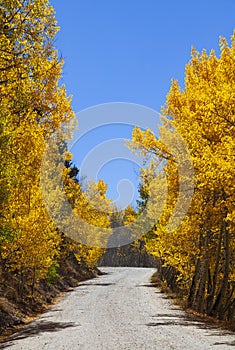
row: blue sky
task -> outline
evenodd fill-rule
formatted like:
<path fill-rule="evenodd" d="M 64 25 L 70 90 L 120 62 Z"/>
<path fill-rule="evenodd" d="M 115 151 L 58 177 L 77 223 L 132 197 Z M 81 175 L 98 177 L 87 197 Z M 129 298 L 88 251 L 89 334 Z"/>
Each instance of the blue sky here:
<path fill-rule="evenodd" d="M 51 1 L 56 11 L 56 17 L 61 28 L 56 38 L 55 44 L 60 54 L 65 60 L 62 82 L 66 84 L 68 93 L 73 95 L 73 107 L 79 118 L 79 113 L 86 108 L 96 105 L 114 102 L 125 102 L 128 110 L 129 103 L 145 106 L 159 112 L 164 102 L 172 78 L 177 78 L 183 87 L 185 64 L 189 61 L 192 44 L 200 52 L 204 47 L 209 51 L 213 48 L 218 52 L 218 42 L 220 34 L 229 39 L 235 27 L 235 0 L 227 0 L 169 1 L 147 0 L 80 0 L 58 1 Z M 74 154 L 74 161 L 79 168 L 86 154 L 91 153 L 93 149 L 111 138 L 130 138 L 132 126 L 114 124 L 96 128 L 100 123 L 98 114 L 97 121 L 94 116 L 94 130 L 89 130 L 71 149 Z M 129 179 L 135 188 L 138 182 L 138 166 L 132 161 L 123 159 L 110 162 L 103 166 L 96 175 L 97 179 L 102 176 L 109 185 L 108 195 L 113 198 L 118 198 L 117 188 L 118 181 L 122 179 Z M 124 197 L 122 206 L 126 205 Z M 143 113 L 142 126 L 145 117 Z"/>

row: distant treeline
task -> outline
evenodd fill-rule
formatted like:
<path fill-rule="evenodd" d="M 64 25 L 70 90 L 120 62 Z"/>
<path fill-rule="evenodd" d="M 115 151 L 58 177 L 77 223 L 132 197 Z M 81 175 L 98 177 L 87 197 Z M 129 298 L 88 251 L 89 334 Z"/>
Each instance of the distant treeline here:
<path fill-rule="evenodd" d="M 114 266 L 119 267 L 123 266 L 136 267 L 156 267 L 157 262 L 155 258 L 147 252 L 145 248 L 140 249 L 136 245 L 130 244 L 115 248 L 110 248 L 106 250 L 106 251 L 99 261 L 98 266 Z"/>

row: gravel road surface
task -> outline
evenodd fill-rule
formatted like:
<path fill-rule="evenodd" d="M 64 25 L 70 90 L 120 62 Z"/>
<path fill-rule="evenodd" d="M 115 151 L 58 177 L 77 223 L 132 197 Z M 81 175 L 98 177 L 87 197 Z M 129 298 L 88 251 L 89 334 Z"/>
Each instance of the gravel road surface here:
<path fill-rule="evenodd" d="M 0 349 L 25 350 L 74 350 L 78 349 L 91 350 L 152 350 L 184 350 L 235 349 L 235 339 L 234 334 L 208 325 L 188 315 L 175 306 L 164 294 L 151 285 L 150 279 L 155 270 L 150 268 L 108 268 L 100 268 L 106 274 L 98 278 L 81 283 L 79 287 L 68 293 L 55 305 L 48 311 L 13 335 L 4 343 L 0 344 Z"/>

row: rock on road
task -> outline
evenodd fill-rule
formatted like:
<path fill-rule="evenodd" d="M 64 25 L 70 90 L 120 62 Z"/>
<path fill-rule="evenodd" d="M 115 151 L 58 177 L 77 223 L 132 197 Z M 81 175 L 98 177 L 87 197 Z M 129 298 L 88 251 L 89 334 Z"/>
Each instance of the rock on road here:
<path fill-rule="evenodd" d="M 231 349 L 235 347 L 234 335 L 218 328 L 213 328 L 188 315 L 177 307 L 162 293 L 151 285 L 150 279 L 155 270 L 150 268 L 124 268 L 100 268 L 106 274 L 92 280 L 83 282 L 74 290 L 65 294 L 63 298 L 48 311 L 13 335 L 0 345 L 0 349 L 25 350 L 74 350 L 78 349 L 91 350 L 152 350 L 166 350 L 170 349 L 177 350 L 188 349 L 186 350 Z"/>

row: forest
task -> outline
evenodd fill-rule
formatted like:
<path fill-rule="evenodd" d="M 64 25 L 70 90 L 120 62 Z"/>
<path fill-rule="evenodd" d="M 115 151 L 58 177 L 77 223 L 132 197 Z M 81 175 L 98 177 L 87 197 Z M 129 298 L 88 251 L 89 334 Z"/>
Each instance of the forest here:
<path fill-rule="evenodd" d="M 185 68 L 185 85 L 181 88 L 176 80 L 172 80 L 171 87 L 162 110 L 162 123 L 159 137 L 149 129 L 134 128 L 128 147 L 135 153 L 145 157 L 145 166 L 141 169 L 139 190 L 140 198 L 135 209 L 130 206 L 122 213 L 112 207 L 111 200 L 107 196 L 107 185 L 104 181 L 92 182 L 84 189 L 79 178 L 79 170 L 72 162 L 73 155 L 67 150 L 67 143 L 77 125 L 70 97 L 61 81 L 64 63 L 54 45 L 55 37 L 59 29 L 53 8 L 47 0 L 2 0 L 0 8 L 0 214 L 0 276 L 1 284 L 0 319 L 4 317 L 7 302 L 36 305 L 50 286 L 63 276 L 62 268 L 69 259 L 84 279 L 98 272 L 97 267 L 100 261 L 106 264 L 140 266 L 157 264 L 160 279 L 173 290 L 177 290 L 190 309 L 225 321 L 234 322 L 235 312 L 235 190 L 235 31 L 229 44 L 224 38 L 220 38 L 220 57 L 213 50 L 208 54 L 205 50 L 200 53 L 193 49 L 191 53 L 191 59 Z M 57 227 L 46 207 L 41 189 L 41 165 L 48 141 L 53 138 L 53 157 L 46 160 L 48 164 L 47 172 L 48 194 L 54 215 L 61 215 L 60 192 L 56 182 L 52 185 L 50 180 L 58 163 L 63 159 L 63 188 L 74 213 L 90 225 L 90 244 L 86 245 L 69 237 Z M 128 247 L 117 247 L 116 251 L 105 252 L 105 244 L 114 227 L 131 225 L 133 233 L 142 230 L 145 218 L 152 220 L 154 224 L 148 233 Z M 176 227 L 170 223 L 173 215 L 181 217 Z M 190 192 L 190 204 L 185 213 L 184 203 L 188 202 Z M 166 196 L 162 212 L 159 216 L 163 196 Z M 45 286 L 43 292 L 39 287 L 43 282 Z M 181 147 L 183 142 L 187 152 Z"/>
<path fill-rule="evenodd" d="M 135 151 L 149 158 L 149 165 L 142 169 L 141 191 L 143 199 L 141 206 L 146 205 L 149 197 L 154 197 L 147 211 L 147 216 L 154 219 L 158 214 L 164 192 L 167 193 L 163 211 L 157 221 L 154 228 L 145 238 L 147 251 L 158 258 L 161 277 L 172 289 L 180 289 L 189 307 L 197 311 L 226 320 L 234 321 L 235 305 L 235 239 L 234 212 L 235 147 L 235 32 L 231 38 L 231 47 L 223 37 L 220 38 L 220 57 L 216 56 L 213 49 L 208 55 L 205 50 L 201 54 L 193 48 L 190 61 L 185 68 L 185 85 L 182 90 L 177 81 L 173 80 L 162 111 L 162 125 L 158 139 L 150 130 L 144 131 L 137 127 L 133 131 L 131 147 Z M 184 206 L 188 199 L 190 191 L 191 202 L 186 214 Z M 184 219 L 176 226 L 171 220 L 177 221 L 177 216 Z M 182 144 L 182 139 L 187 148 L 188 154 Z"/>

